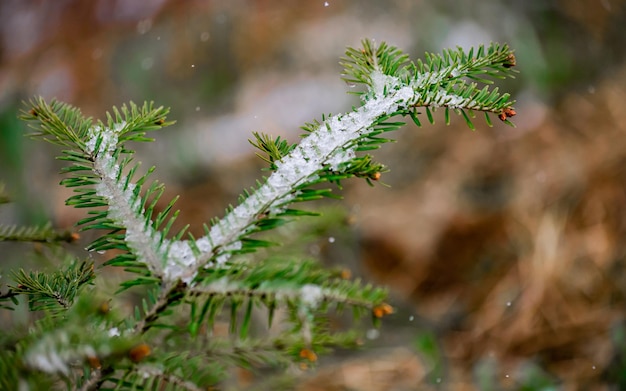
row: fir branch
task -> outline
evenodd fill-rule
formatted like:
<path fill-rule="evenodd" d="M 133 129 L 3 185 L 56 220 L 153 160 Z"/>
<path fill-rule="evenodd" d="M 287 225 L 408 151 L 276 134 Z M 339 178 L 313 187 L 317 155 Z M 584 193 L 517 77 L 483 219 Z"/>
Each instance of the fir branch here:
<path fill-rule="evenodd" d="M 296 146 L 268 146 L 268 139 L 257 136 L 257 145 L 270 155 L 268 159 L 275 170 L 266 182 L 222 219 L 214 224 L 207 235 L 195 241 L 194 245 L 200 252 L 199 256 L 191 263 L 181 277 L 189 278 L 189 270 L 198 270 L 212 262 L 223 263 L 235 252 L 241 248 L 241 240 L 254 230 L 260 216 L 279 216 L 286 205 L 299 200 L 300 191 L 319 180 L 328 170 L 337 171 L 348 168 L 354 162 L 356 149 L 363 146 L 363 141 L 381 133 L 376 127 L 393 115 L 401 114 L 417 118 L 417 108 L 425 106 L 431 119 L 429 107 L 444 106 L 458 110 L 472 127 L 465 111 L 472 110 L 497 113 L 506 117 L 514 115 L 508 94 L 501 95 L 495 90 L 490 93 L 488 87 L 478 90 L 475 84 L 467 85 L 463 77 L 478 78 L 482 81 L 489 81 L 488 77 L 497 78 L 511 75 L 511 52 L 506 45 L 493 44 L 487 49 L 481 46 L 477 51 L 467 54 L 461 49 L 446 52 L 442 55 L 428 55 L 425 63 L 420 62 L 402 67 L 407 58 L 399 49 L 382 44 L 377 47 L 370 41 L 364 41 L 364 47 L 362 51 L 349 50 L 346 71 L 353 79 L 366 85 L 369 89 L 362 97 L 364 104 L 350 113 L 331 116 L 319 124 L 309 124 L 306 129 L 311 132 Z M 180 267 L 170 261 L 165 273 L 171 275 L 181 274 Z M 374 178 L 378 176 L 375 171 L 371 170 L 365 174 Z"/>
<path fill-rule="evenodd" d="M 144 379 L 144 382 L 149 383 L 153 387 L 147 386 L 146 389 L 161 389 L 161 387 L 166 386 L 170 389 L 174 390 L 203 391 L 206 389 L 199 386 L 183 377 L 174 375 L 173 373 L 168 373 L 154 366 L 143 365 L 135 369 L 140 378 Z"/>
<path fill-rule="evenodd" d="M 210 341 L 209 345 L 205 348 L 208 359 L 221 363 L 240 366 L 246 368 L 250 368 L 254 366 L 286 366 L 292 362 L 291 358 L 282 348 L 287 343 L 281 334 L 277 337 L 273 338 L 254 339 L 250 338 L 235 345 L 225 340 L 215 339 Z"/>
<path fill-rule="evenodd" d="M 301 302 L 310 308 L 315 308 L 323 302 L 347 305 L 371 309 L 382 303 L 386 296 L 386 290 L 367 285 L 363 286 L 359 280 L 349 280 L 338 278 L 334 272 L 323 269 L 317 264 L 313 262 L 281 262 L 260 263 L 242 273 L 234 275 L 224 275 L 220 273 L 210 278 L 204 277 L 203 283 L 188 287 L 187 291 L 191 296 L 254 297 L 270 303 L 276 300 L 288 302 Z M 237 265 L 232 265 L 233 270 L 238 270 Z"/>
<path fill-rule="evenodd" d="M 155 108 L 146 102 L 141 108 L 131 102 L 129 106 L 124 105 L 121 109 L 113 108 L 113 114 L 107 113 L 108 127 L 99 122 L 93 126 L 90 118 L 85 119 L 77 108 L 55 101 L 48 105 L 42 98 L 36 98 L 31 103 L 32 108 L 21 116 L 37 131 L 29 135 L 69 148 L 61 158 L 73 163 L 63 171 L 71 175 L 62 182 L 65 186 L 74 188 L 77 194 L 66 200 L 67 204 L 80 208 L 110 207 L 107 212 L 93 211 L 93 217 L 81 220 L 80 224 L 88 224 L 86 228 L 109 229 L 111 233 L 100 238 L 90 246 L 91 250 L 101 251 L 111 249 L 119 249 L 133 256 L 124 258 L 126 262 L 137 260 L 137 266 L 146 266 L 154 277 L 161 278 L 165 261 L 161 247 L 164 233 L 156 231 L 157 226 L 150 224 L 151 211 L 162 193 L 162 186 L 153 184 L 144 195 L 140 195 L 141 186 L 153 169 L 133 183 L 133 177 L 137 169 L 136 165 L 125 171 L 132 161 L 127 155 L 133 152 L 124 147 L 127 141 L 153 141 L 145 136 L 147 131 L 159 129 L 173 123 L 164 121 L 168 111 L 162 107 Z M 116 233 L 125 229 L 125 234 L 120 238 Z M 160 216 L 160 223 L 168 216 Z M 152 203 L 145 207 L 151 197 Z"/>
<path fill-rule="evenodd" d="M 32 311 L 44 310 L 44 309 L 53 311 L 66 310 L 70 308 L 80 290 L 85 286 L 92 283 L 95 277 L 93 263 L 82 262 L 82 263 L 73 263 L 65 269 L 49 274 L 38 272 L 31 272 L 28 274 L 21 269 L 13 275 L 16 285 L 11 287 L 11 292 L 18 294 L 23 294 L 28 296 L 29 305 Z"/>
<path fill-rule="evenodd" d="M 6 293 L 0 293 L 0 309 L 14 310 L 14 306 L 18 305 L 19 303 L 17 299 L 19 295 L 19 293 L 12 291 L 14 290 L 9 289 Z M 7 305 L 3 303 L 8 303 L 10 301 L 13 306 Z"/>
<path fill-rule="evenodd" d="M 506 123 L 516 114 L 509 96 L 489 87 L 495 78 L 511 77 L 516 58 L 506 45 L 492 45 L 467 52 L 461 49 L 444 51 L 442 55 L 427 54 L 424 61 L 411 62 L 398 48 L 365 40 L 362 49 L 348 49 L 343 63 L 347 82 L 363 84 L 362 105 L 345 114 L 325 116 L 302 127 L 308 133 L 298 145 L 256 133 L 252 142 L 273 173 L 262 183 L 244 193 L 238 206 L 228 208 L 223 219 L 213 221 L 203 237 L 182 239 L 185 229 L 171 236 L 168 231 L 178 214 L 173 209 L 175 199 L 160 213 L 155 215 L 155 207 L 163 192 L 163 184 L 147 182 L 153 168 L 137 179 L 138 164 L 133 163 L 128 141 L 151 141 L 146 132 L 171 124 L 164 120 L 168 110 L 151 104 L 122 106 L 107 113 L 105 122 L 84 118 L 78 109 L 54 100 L 49 104 L 39 97 L 31 102 L 32 108 L 22 115 L 37 130 L 31 135 L 66 148 L 60 158 L 69 162 L 62 185 L 73 188 L 75 194 L 66 201 L 68 205 L 89 209 L 88 216 L 78 223 L 85 229 L 103 229 L 108 231 L 89 246 L 91 251 L 120 250 L 107 264 L 124 267 L 138 277 L 122 283 L 122 289 L 145 283 L 153 286 L 145 300 L 124 323 L 124 336 L 117 337 L 117 326 L 86 310 L 86 301 L 75 303 L 79 290 L 93 280 L 93 266 L 84 263 L 53 274 L 17 272 L 11 294 L 28 294 L 32 310 L 64 311 L 65 322 L 34 334 L 20 354 L 26 368 L 53 374 L 71 383 L 75 362 L 97 364 L 83 370 L 78 382 L 82 389 L 96 389 L 111 381 L 121 388 L 159 389 L 163 387 L 193 390 L 215 383 L 217 376 L 206 363 L 220 359 L 220 338 L 213 339 L 206 351 L 184 355 L 177 349 L 166 360 L 137 364 L 151 351 L 147 343 L 129 350 L 129 346 L 150 329 L 166 328 L 172 341 L 184 341 L 186 336 L 196 337 L 201 324 L 211 325 L 226 303 L 230 307 L 230 332 L 234 335 L 239 324 L 239 339 L 225 341 L 230 349 L 223 353 L 238 365 L 248 366 L 256 362 L 280 361 L 287 356 L 302 362 L 315 362 L 318 353 L 335 346 L 355 346 L 357 339 L 354 334 L 330 333 L 324 314 L 332 304 L 338 310 L 350 306 L 357 317 L 369 312 L 375 322 L 394 311 L 384 300 L 386 291 L 343 280 L 306 262 L 273 263 L 267 260 L 253 264 L 249 259 L 233 257 L 275 244 L 251 235 L 276 228 L 299 216 L 313 214 L 290 207 L 294 203 L 335 196 L 331 189 L 317 186 L 326 183 L 341 185 L 341 180 L 358 177 L 375 182 L 387 168 L 360 152 L 374 149 L 391 140 L 380 135 L 401 128 L 405 123 L 389 121 L 392 116 L 403 115 L 420 124 L 421 109 L 432 123 L 434 110 L 443 107 L 447 124 L 452 111 L 463 117 L 471 129 L 473 112 L 481 111 L 490 125 L 489 115 L 495 115 Z M 247 337 L 254 306 L 263 305 L 268 309 L 270 325 L 278 303 L 286 310 L 291 328 L 279 336 L 259 341 Z M 180 313 L 172 310 L 183 303 L 189 305 L 189 319 L 181 321 Z M 128 357 L 132 363 L 116 364 L 121 357 Z M 46 232 L 29 231 L 31 238 Z"/>
<path fill-rule="evenodd" d="M 185 286 L 179 283 L 175 285 L 169 283 L 161 288 L 159 291 L 158 296 L 138 320 L 134 327 L 134 332 L 141 334 L 145 333 L 159 317 L 162 312 L 179 302 L 182 299 Z"/>
<path fill-rule="evenodd" d="M 231 335 L 238 333 L 240 341 L 249 341 L 248 331 L 251 320 L 253 307 L 264 306 L 268 312 L 268 324 L 272 324 L 274 309 L 279 308 L 289 308 L 293 315 L 290 320 L 293 326 L 291 332 L 299 334 L 302 342 L 302 348 L 309 349 L 328 332 L 325 328 L 320 329 L 315 321 L 332 306 L 339 312 L 345 307 L 351 307 L 356 320 L 366 314 L 371 314 L 376 323 L 381 316 L 391 313 L 390 307 L 382 301 L 386 298 L 386 291 L 369 285 L 364 286 L 358 281 L 351 281 L 339 278 L 337 273 L 323 269 L 313 262 L 287 262 L 275 260 L 270 262 L 266 261 L 241 271 L 235 262 L 227 270 L 214 269 L 211 277 L 204 277 L 203 283 L 186 288 L 191 309 L 188 328 L 194 336 L 203 323 L 210 329 L 214 326 L 215 315 L 219 313 L 221 308 L 230 306 L 231 314 L 229 323 Z M 385 308 L 387 312 L 378 314 L 380 308 Z"/>
<path fill-rule="evenodd" d="M 43 98 L 39 97 L 30 102 L 31 107 L 27 112 L 23 112 L 20 118 L 35 125 L 31 127 L 37 131 L 28 135 L 31 137 L 44 139 L 43 140 L 67 148 L 85 150 L 84 139 L 92 124 L 92 118 L 84 118 L 80 110 L 68 104 L 53 100 L 49 105 Z"/>
<path fill-rule="evenodd" d="M 154 205 L 162 193 L 162 186 L 154 184 L 141 196 L 141 188 L 148 174 L 133 183 L 134 165 L 126 175 L 123 169 L 130 164 L 130 159 L 121 157 L 131 152 L 123 147 L 126 141 L 146 141 L 145 132 L 164 125 L 166 110 L 145 105 L 140 109 L 134 105 L 107 115 L 108 123 L 91 126 L 91 120 L 82 118 L 78 110 L 57 102 L 47 105 L 41 98 L 33 102 L 33 107 L 23 118 L 39 123 L 37 136 L 64 146 L 74 147 L 74 151 L 66 151 L 64 158 L 75 163 L 69 171 L 75 175 L 64 182 L 65 186 L 78 187 L 78 194 L 67 201 L 78 207 L 94 207 L 108 205 L 107 214 L 96 212 L 94 217 L 81 221 L 97 228 L 110 228 L 113 232 L 90 247 L 95 250 L 115 248 L 129 252 L 128 256 L 111 263 L 124 265 L 132 270 L 148 270 L 151 277 L 169 282 L 191 283 L 199 271 L 207 266 L 224 264 L 234 254 L 255 250 L 255 242 L 246 241 L 252 233 L 275 228 L 294 216 L 294 210 L 286 208 L 289 204 L 332 195 L 330 190 L 309 188 L 322 181 L 339 184 L 340 180 L 355 176 L 377 181 L 385 167 L 367 157 L 356 157 L 356 151 L 372 149 L 390 140 L 376 137 L 383 132 L 397 129 L 403 123 L 387 123 L 388 118 L 395 115 L 409 116 L 419 124 L 417 108 L 425 107 L 428 118 L 432 122 L 431 110 L 440 107 L 454 110 L 463 116 L 472 128 L 470 117 L 473 111 L 496 113 L 506 122 L 515 113 L 508 95 L 467 83 L 467 78 L 484 82 L 511 75 L 512 53 L 507 46 L 496 44 L 467 53 L 460 49 L 439 55 L 427 54 L 425 62 L 407 63 L 407 56 L 395 47 L 366 40 L 361 50 L 349 49 L 344 64 L 348 79 L 366 85 L 367 91 L 362 94 L 363 105 L 349 113 L 330 116 L 305 127 L 309 134 L 297 146 L 256 134 L 256 140 L 253 144 L 266 154 L 273 174 L 252 192 L 246 192 L 239 206 L 228 209 L 224 218 L 213 223 L 205 236 L 198 239 L 180 240 L 182 232 L 172 240 L 166 239 L 168 229 L 176 215 L 170 218 L 163 231 L 157 230 L 166 220 L 171 204 L 165 214 L 152 219 Z M 126 233 L 122 236 L 114 233 L 123 229 Z M 93 174 L 78 174 L 92 169 Z"/>
<path fill-rule="evenodd" d="M 48 380 L 64 381 L 72 389 L 95 389 L 101 386 L 101 381 L 115 372 L 123 370 L 129 363 L 123 360 L 126 356 L 131 360 L 139 356 L 132 354 L 137 345 L 137 337 L 123 327 L 119 317 L 109 311 L 108 304 L 103 305 L 102 300 L 96 297 L 89 291 L 77 297 L 72 306 L 59 317 L 49 313 L 27 329 L 12 337 L 18 342 L 13 343 L 15 361 L 12 368 L 19 368 L 20 383 L 40 376 Z M 14 384 L 10 389 L 17 389 Z M 38 384 L 44 384 L 38 379 Z"/>
<path fill-rule="evenodd" d="M 31 227 L 12 225 L 13 226 L 6 226 L 0 225 L 0 241 L 38 242 L 49 243 L 65 241 L 69 243 L 78 240 L 78 234 L 68 230 L 59 231 L 52 228 L 51 224 L 47 224 L 42 226 L 31 226 Z"/>

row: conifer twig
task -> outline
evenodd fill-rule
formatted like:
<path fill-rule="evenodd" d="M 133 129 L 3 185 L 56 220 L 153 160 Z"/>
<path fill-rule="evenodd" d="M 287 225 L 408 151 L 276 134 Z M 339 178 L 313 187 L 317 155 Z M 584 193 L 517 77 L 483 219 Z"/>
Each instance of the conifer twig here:
<path fill-rule="evenodd" d="M 98 228 L 109 228 L 126 233 L 106 236 L 91 247 L 100 250 L 114 248 L 125 249 L 148 270 L 149 277 L 168 282 L 191 283 L 202 268 L 223 265 L 233 254 L 248 251 L 262 242 L 249 240 L 249 234 L 274 227 L 295 211 L 286 208 L 290 204 L 312 198 L 306 191 L 308 186 L 324 181 L 335 182 L 352 175 L 377 180 L 383 167 L 372 162 L 369 156 L 357 157 L 357 151 L 377 148 L 377 144 L 389 141 L 375 136 L 396 129 L 403 124 L 384 122 L 394 115 L 409 116 L 419 125 L 418 109 L 424 108 L 429 121 L 433 122 L 432 112 L 439 107 L 444 108 L 448 123 L 450 109 L 460 114 L 471 128 L 473 111 L 482 111 L 490 125 L 489 113 L 496 114 L 505 122 L 515 114 L 508 94 L 500 94 L 497 88 L 489 89 L 491 79 L 512 76 L 511 68 L 515 63 L 514 56 L 507 46 L 495 44 L 466 52 L 461 49 L 444 51 L 443 55 L 428 54 L 424 62 L 407 63 L 407 56 L 394 47 L 365 40 L 361 50 L 349 49 L 344 63 L 346 80 L 364 85 L 367 89 L 361 93 L 362 105 L 348 113 L 329 116 L 320 123 L 308 124 L 304 129 L 310 132 L 298 145 L 290 146 L 259 137 L 259 146 L 269 154 L 273 173 L 238 205 L 207 229 L 206 235 L 197 239 L 180 240 L 184 230 L 170 240 L 166 236 L 176 213 L 162 231 L 158 230 L 173 203 L 169 205 L 165 214 L 152 219 L 155 204 L 162 191 L 162 186 L 153 184 L 144 196 L 140 195 L 140 187 L 150 172 L 133 182 L 136 166 L 124 172 L 131 159 L 121 157 L 129 153 L 123 142 L 134 140 L 145 141 L 145 132 L 166 125 L 164 118 L 167 110 L 146 105 L 140 109 L 134 105 L 109 115 L 108 124 L 91 125 L 91 120 L 82 118 L 79 111 L 55 102 L 50 106 L 40 99 L 25 119 L 40 121 L 41 131 L 35 134 L 57 144 L 77 148 L 80 152 L 64 151 L 69 155 L 64 159 L 76 162 L 67 172 L 92 171 L 90 175 L 70 177 L 64 184 L 72 187 L 95 185 L 95 189 L 76 189 L 80 193 L 67 201 L 81 207 L 108 206 L 108 212 L 83 220 Z M 129 260 L 122 258 L 109 263 L 127 265 Z M 475 81 L 486 84 L 482 89 Z M 318 192 L 322 196 L 331 194 Z"/>
<path fill-rule="evenodd" d="M 327 346 L 354 346 L 356 336 L 329 332 L 322 314 L 333 303 L 338 310 L 350 305 L 356 317 L 369 312 L 375 324 L 394 309 L 385 303 L 386 291 L 357 281 L 347 281 L 304 260 L 281 262 L 269 259 L 253 263 L 247 258 L 234 256 L 274 245 L 253 235 L 277 227 L 295 217 L 315 214 L 293 208 L 292 204 L 333 196 L 332 190 L 315 186 L 324 183 L 340 184 L 343 179 L 359 177 L 371 184 L 379 179 L 385 167 L 363 153 L 391 140 L 380 136 L 405 124 L 391 121 L 396 115 L 411 119 L 420 126 L 420 115 L 434 123 L 433 111 L 443 109 L 446 123 L 450 122 L 450 112 L 460 115 L 471 129 L 474 112 L 483 112 L 488 125 L 493 114 L 507 125 L 516 113 L 509 95 L 489 86 L 495 79 L 513 76 L 514 56 L 507 46 L 495 44 L 475 50 L 446 50 L 441 55 L 427 54 L 424 61 L 409 62 L 407 54 L 394 47 L 365 40 L 361 49 L 348 49 L 343 64 L 345 81 L 365 87 L 360 91 L 361 105 L 346 113 L 326 116 L 302 127 L 308 133 L 297 145 L 257 133 L 252 144 L 260 150 L 272 173 L 249 192 L 245 190 L 237 206 L 228 208 L 223 218 L 211 222 L 202 237 L 185 236 L 186 229 L 169 234 L 178 213 L 172 209 L 176 198 L 158 213 L 156 205 L 165 190 L 158 182 L 145 185 L 154 167 L 138 178 L 134 177 L 140 164 L 131 163 L 133 151 L 126 146 L 129 141 L 151 141 L 145 133 L 172 124 L 165 120 L 168 110 L 150 103 L 125 105 L 108 113 L 104 122 L 83 117 L 78 109 L 55 100 L 49 103 L 38 97 L 23 116 L 36 130 L 34 136 L 64 147 L 60 160 L 69 161 L 62 184 L 76 192 L 65 203 L 88 210 L 88 216 L 76 223 L 84 229 L 107 230 L 87 247 L 91 251 L 117 250 L 105 265 L 121 266 L 135 277 L 121 282 L 122 290 L 142 283 L 151 287 L 134 316 L 118 322 L 93 306 L 88 297 L 77 293 L 95 277 L 92 263 L 76 264 L 58 273 L 16 273 L 17 286 L 8 292 L 28 295 L 31 309 L 68 313 L 67 321 L 55 329 L 41 330 L 19 351 L 24 367 L 71 381 L 72 376 L 82 383 L 81 390 L 100 388 L 103 384 L 115 383 L 119 387 L 148 388 L 165 386 L 192 391 L 217 382 L 219 377 L 207 363 L 215 358 L 190 343 L 203 332 L 206 339 L 224 305 L 230 306 L 230 359 L 240 365 L 274 356 L 314 362 L 317 358 L 315 348 L 322 350 Z M 268 324 L 272 323 L 277 302 L 285 308 L 291 328 L 283 334 L 256 344 L 248 336 L 255 306 L 268 308 Z M 144 342 L 132 347 L 138 340 L 152 336 L 152 330 L 161 342 L 159 356 L 140 363 L 153 349 Z M 24 232 L 32 238 L 49 238 L 54 235 L 44 229 Z M 88 363 L 93 370 L 89 373 L 76 370 L 75 362 Z M 0 362 L 13 359 L 10 354 L 0 354 Z M 85 335 L 84 328 L 91 321 L 90 335 Z M 115 364 L 120 357 L 126 360 L 122 367 Z M 219 338 L 210 337 L 215 346 L 219 346 Z"/>

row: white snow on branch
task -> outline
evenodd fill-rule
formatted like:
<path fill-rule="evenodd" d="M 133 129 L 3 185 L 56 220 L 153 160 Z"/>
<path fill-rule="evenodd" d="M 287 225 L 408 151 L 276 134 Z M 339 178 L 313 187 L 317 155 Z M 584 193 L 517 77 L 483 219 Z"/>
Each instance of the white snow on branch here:
<path fill-rule="evenodd" d="M 115 153 L 120 130 L 124 128 L 124 122 L 111 129 L 102 126 L 92 127 L 92 137 L 87 143 L 87 148 L 95 157 L 95 170 L 103 179 L 97 187 L 97 194 L 104 197 L 110 206 L 109 217 L 126 228 L 126 238 L 128 245 L 141 262 L 145 263 L 154 274 L 170 282 L 180 280 L 190 284 L 200 268 L 207 267 L 211 261 L 221 266 L 242 246 L 241 239 L 253 228 L 260 215 L 267 213 L 275 215 L 297 195 L 295 190 L 298 186 L 315 180 L 319 172 L 327 168 L 337 170 L 354 158 L 358 140 L 367 135 L 379 118 L 424 101 L 434 105 L 446 105 L 451 108 L 469 108 L 474 102 L 460 96 L 447 93 L 441 88 L 431 88 L 439 85 L 445 78 L 463 76 L 464 69 L 448 67 L 439 71 L 423 73 L 407 84 L 399 78 L 374 71 L 370 76 L 371 83 L 369 92 L 363 95 L 363 105 L 349 113 L 336 115 L 328 118 L 313 132 L 306 137 L 286 156 L 276 163 L 277 169 L 256 191 L 212 227 L 207 235 L 196 240 L 193 247 L 189 241 L 170 241 L 163 239 L 146 220 L 141 209 L 141 197 L 134 195 L 135 189 L 133 184 L 126 185 L 126 179 L 120 171 Z"/>
<path fill-rule="evenodd" d="M 208 235 L 197 240 L 196 245 L 203 253 L 191 267 L 195 269 L 203 267 L 213 256 L 218 255 L 218 263 L 224 263 L 230 255 L 222 250 L 239 240 L 258 218 L 260 214 L 286 202 L 293 196 L 292 191 L 299 185 L 311 180 L 318 172 L 326 167 L 338 168 L 340 164 L 348 162 L 354 157 L 354 147 L 358 139 L 366 135 L 377 119 L 386 114 L 395 112 L 399 107 L 408 106 L 416 99 L 415 89 L 411 86 L 404 86 L 398 78 L 375 71 L 371 76 L 373 86 L 367 101 L 359 108 L 349 113 L 332 116 L 322 123 L 318 129 L 310 134 L 288 155 L 276 163 L 277 169 L 259 189 L 211 228 Z M 170 257 L 175 254 L 170 250 Z"/>
<path fill-rule="evenodd" d="M 315 309 L 319 304 L 324 297 L 324 293 L 323 289 L 319 286 L 311 284 L 305 284 L 300 290 L 300 296 L 302 304 L 311 309 Z"/>
<path fill-rule="evenodd" d="M 158 276 L 162 275 L 164 261 L 162 255 L 158 252 L 161 234 L 155 231 L 151 225 L 146 223 L 140 197 L 134 194 L 135 187 L 134 183 L 127 183 L 125 174 L 121 173 L 117 158 L 114 153 L 117 147 L 119 133 L 127 124 L 123 122 L 118 124 L 112 129 L 99 125 L 90 129 L 91 138 L 86 143 L 87 149 L 94 157 L 94 171 L 101 177 L 101 181 L 96 186 L 96 194 L 106 199 L 109 206 L 108 217 L 118 224 L 126 229 L 126 242 L 129 248 L 136 254 L 139 261 L 145 263 L 152 273 Z"/>
<path fill-rule="evenodd" d="M 48 373 L 61 373 L 68 376 L 70 372 L 70 367 L 75 361 L 89 357 L 95 357 L 97 354 L 93 346 L 85 344 L 78 345 L 70 342 L 70 337 L 65 331 L 61 330 L 54 333 L 47 334 L 34 344 L 25 354 L 25 361 L 30 367 L 35 368 Z"/>

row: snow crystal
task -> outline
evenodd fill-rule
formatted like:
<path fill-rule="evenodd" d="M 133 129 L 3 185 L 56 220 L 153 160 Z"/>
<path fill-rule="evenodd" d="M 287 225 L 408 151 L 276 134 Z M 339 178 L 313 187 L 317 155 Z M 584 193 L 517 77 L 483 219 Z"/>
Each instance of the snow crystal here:
<path fill-rule="evenodd" d="M 424 85 L 429 84 L 430 84 L 430 79 L 432 75 L 430 72 L 425 72 L 420 74 L 419 74 L 413 82 L 412 84 L 415 85 L 416 89 L 422 89 Z"/>
<path fill-rule="evenodd" d="M 69 374 L 69 367 L 68 363 L 76 359 L 79 354 L 76 350 L 70 349 L 65 345 L 69 345 L 69 337 L 65 332 L 59 331 L 59 332 L 46 335 L 33 346 L 29 350 L 26 354 L 25 359 L 29 366 L 36 368 L 49 373 L 58 373 Z M 92 347 L 88 346 L 84 348 L 89 348 L 93 351 Z"/>
<path fill-rule="evenodd" d="M 187 266 L 194 264 L 194 255 L 191 247 L 187 241 L 178 241 L 171 243 L 168 253 L 170 261 L 174 260 L 176 263 Z"/>
<path fill-rule="evenodd" d="M 223 253 L 216 257 L 215 262 L 218 265 L 222 265 L 226 263 L 231 257 L 231 254 L 225 253 Z"/>
<path fill-rule="evenodd" d="M 246 205 L 242 204 L 241 204 L 234 209 L 232 213 L 237 219 L 245 220 L 249 219 L 254 211 L 251 211 Z"/>
<path fill-rule="evenodd" d="M 323 298 L 323 292 L 322 288 L 316 285 L 310 284 L 305 284 L 300 290 L 300 296 L 302 304 L 310 308 L 315 308 Z"/>
<path fill-rule="evenodd" d="M 168 251 L 165 265 L 163 271 L 164 279 L 168 281 L 174 281 L 180 278 L 185 284 L 190 284 L 196 274 L 196 269 L 194 266 L 196 259 L 191 246 L 188 241 L 183 241 L 169 242 L 167 243 Z"/>
<path fill-rule="evenodd" d="M 29 361 L 30 365 L 41 370 L 45 372 L 52 373 L 60 372 L 65 374 L 69 374 L 69 369 L 67 365 L 61 357 L 57 352 L 44 352 L 44 353 L 32 356 L 27 359 Z"/>
<path fill-rule="evenodd" d="M 341 164 L 346 163 L 353 159 L 356 155 L 354 149 L 350 149 L 346 150 L 340 149 L 333 154 L 327 161 L 332 171 L 338 171 Z"/>
<path fill-rule="evenodd" d="M 210 251 L 213 247 L 213 245 L 210 241 L 210 237 L 205 236 L 197 240 L 195 244 L 201 252 L 206 252 Z"/>
<path fill-rule="evenodd" d="M 464 106 L 467 100 L 467 99 L 457 95 L 451 94 L 449 94 L 445 96 L 444 101 L 447 106 L 451 108 L 460 108 Z"/>
<path fill-rule="evenodd" d="M 107 128 L 100 124 L 91 127 L 88 131 L 88 139 L 85 144 L 86 151 L 91 154 L 99 154 L 103 152 L 113 152 L 117 146 L 118 140 L 118 135 L 126 126 L 126 122 L 124 121 L 115 124 L 113 129 Z M 95 152 L 95 147 L 99 142 L 99 150 Z"/>
<path fill-rule="evenodd" d="M 289 204 L 297 195 L 289 193 L 277 199 L 268 210 L 269 214 L 274 216 L 282 213 L 285 209 L 285 205 Z M 309 180 L 313 181 L 317 179 L 317 176 L 309 177 Z"/>
<path fill-rule="evenodd" d="M 98 138 L 95 134 L 94 127 L 93 127 L 89 129 L 90 138 L 87 141 L 85 145 L 86 150 L 89 154 L 93 154 L 94 151 L 97 143 Z"/>
<path fill-rule="evenodd" d="M 371 80 L 371 89 L 375 96 L 383 96 L 386 90 L 387 94 L 391 89 L 395 89 L 399 85 L 400 81 L 395 77 L 388 75 L 386 75 L 379 71 L 375 71 L 370 74 Z"/>

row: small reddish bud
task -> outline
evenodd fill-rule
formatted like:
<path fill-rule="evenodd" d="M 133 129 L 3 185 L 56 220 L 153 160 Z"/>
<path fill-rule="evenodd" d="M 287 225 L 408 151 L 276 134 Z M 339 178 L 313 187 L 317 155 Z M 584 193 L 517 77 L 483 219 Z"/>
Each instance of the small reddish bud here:
<path fill-rule="evenodd" d="M 346 280 L 350 279 L 351 277 L 351 272 L 349 269 L 345 268 L 341 270 L 340 274 L 340 278 Z"/>
<path fill-rule="evenodd" d="M 370 177 L 371 179 L 376 181 L 380 179 L 382 174 L 380 172 L 376 172 L 372 174 L 371 175 Z"/>
<path fill-rule="evenodd" d="M 393 313 L 394 312 L 393 307 L 392 308 L 389 304 L 383 303 L 379 305 L 375 307 L 374 307 L 372 311 L 374 316 L 377 318 L 382 318 L 382 317 Z"/>
<path fill-rule="evenodd" d="M 146 357 L 151 354 L 151 349 L 148 344 L 143 343 L 134 347 L 129 351 L 128 355 L 131 360 L 132 361 L 136 363 L 140 362 L 141 361 Z"/>
<path fill-rule="evenodd" d="M 312 350 L 305 348 L 304 348 L 300 351 L 299 355 L 300 357 L 309 361 L 310 362 L 316 362 L 317 360 L 317 355 Z"/>
<path fill-rule="evenodd" d="M 504 62 L 503 61 L 503 66 L 506 68 L 510 68 L 516 65 L 516 58 L 514 54 L 514 53 L 511 52 L 506 58 Z"/>
<path fill-rule="evenodd" d="M 511 108 L 506 108 L 504 112 L 507 117 L 512 117 L 516 115 L 516 111 L 515 110 Z"/>
<path fill-rule="evenodd" d="M 505 121 L 507 118 L 512 117 L 516 115 L 516 111 L 514 109 L 510 108 L 505 108 L 498 116 L 501 121 Z"/>
<path fill-rule="evenodd" d="M 100 369 L 102 365 L 101 364 L 100 360 L 97 357 L 93 356 L 88 356 L 87 359 L 88 364 L 89 364 L 92 369 Z"/>
<path fill-rule="evenodd" d="M 109 301 L 104 301 L 98 308 L 98 312 L 103 315 L 108 313 L 110 310 L 110 306 Z"/>

